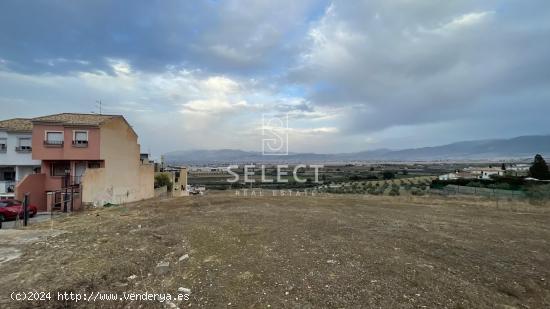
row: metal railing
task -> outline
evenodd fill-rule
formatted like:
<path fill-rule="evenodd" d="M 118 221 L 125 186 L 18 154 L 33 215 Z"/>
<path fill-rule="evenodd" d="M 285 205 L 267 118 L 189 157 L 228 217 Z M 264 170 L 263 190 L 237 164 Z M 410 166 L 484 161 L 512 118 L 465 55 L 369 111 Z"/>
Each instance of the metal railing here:
<path fill-rule="evenodd" d="M 76 186 L 80 185 L 82 176 L 73 176 L 67 175 L 69 176 L 63 176 L 62 179 L 62 188 Z"/>
<path fill-rule="evenodd" d="M 16 182 L 14 181 L 0 181 L 0 193 L 2 194 L 9 193 L 13 193 L 15 192 L 15 188 Z"/>
<path fill-rule="evenodd" d="M 64 141 L 45 140 L 43 142 L 45 146 L 56 147 L 62 147 L 64 145 Z"/>
<path fill-rule="evenodd" d="M 81 204 L 81 192 L 79 186 L 72 186 L 74 187 L 67 188 L 60 190 L 52 191 L 48 194 L 53 194 L 53 197 L 51 201 L 51 207 L 52 211 L 72 212 L 76 206 Z"/>
<path fill-rule="evenodd" d="M 22 152 L 20 153 L 27 152 L 32 152 L 32 147 L 30 146 L 16 146 L 15 149 L 16 152 Z"/>
<path fill-rule="evenodd" d="M 82 148 L 88 147 L 88 141 L 86 140 L 73 140 L 72 143 L 73 147 L 84 147 Z"/>

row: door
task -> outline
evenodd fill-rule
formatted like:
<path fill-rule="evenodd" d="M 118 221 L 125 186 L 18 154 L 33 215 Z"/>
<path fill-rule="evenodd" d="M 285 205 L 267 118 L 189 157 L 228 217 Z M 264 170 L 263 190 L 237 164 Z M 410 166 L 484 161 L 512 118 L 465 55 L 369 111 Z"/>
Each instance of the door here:
<path fill-rule="evenodd" d="M 85 163 L 87 162 L 77 162 L 75 165 L 75 184 L 80 184 L 81 177 L 82 177 L 86 169 L 87 164 Z"/>

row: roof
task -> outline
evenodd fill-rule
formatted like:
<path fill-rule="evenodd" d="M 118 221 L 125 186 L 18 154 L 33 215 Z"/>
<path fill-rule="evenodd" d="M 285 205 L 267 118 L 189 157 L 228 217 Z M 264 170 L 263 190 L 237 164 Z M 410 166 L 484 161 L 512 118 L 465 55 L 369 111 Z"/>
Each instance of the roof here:
<path fill-rule="evenodd" d="M 465 177 L 475 177 L 473 178 L 477 177 L 473 174 L 469 172 L 459 172 L 455 174 L 459 177 L 467 178 Z"/>
<path fill-rule="evenodd" d="M 501 167 L 499 166 L 495 166 L 491 167 L 469 167 L 463 170 L 475 172 L 489 172 L 493 171 L 495 172 L 499 171 L 503 171 Z"/>
<path fill-rule="evenodd" d="M 44 122 L 59 123 L 67 125 L 89 125 L 98 126 L 111 119 L 118 117 L 124 117 L 120 115 L 117 115 L 87 114 L 71 113 L 62 113 L 58 114 L 50 115 L 46 116 L 38 117 L 32 119 L 33 122 Z"/>
<path fill-rule="evenodd" d="M 32 124 L 31 119 L 21 118 L 16 118 L 12 119 L 4 120 L 0 121 L 0 130 L 12 131 L 23 132 L 31 132 L 32 130 Z"/>

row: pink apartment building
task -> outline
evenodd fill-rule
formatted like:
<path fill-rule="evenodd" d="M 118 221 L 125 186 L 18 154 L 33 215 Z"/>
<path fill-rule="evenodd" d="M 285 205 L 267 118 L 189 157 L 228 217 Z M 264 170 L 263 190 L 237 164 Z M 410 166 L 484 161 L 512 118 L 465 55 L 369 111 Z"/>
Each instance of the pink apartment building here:
<path fill-rule="evenodd" d="M 154 170 L 152 165 L 142 163 L 140 159 L 140 147 L 137 141 L 138 136 L 122 115 L 79 114 L 64 113 L 32 119 L 32 159 L 41 161 L 40 174 L 27 175 L 17 186 L 16 194 L 19 199 L 27 192 L 31 193 L 31 202 L 44 211 L 49 211 L 58 206 L 59 196 L 63 196 L 70 192 L 77 192 L 79 199 L 76 207 L 85 204 L 101 205 L 107 203 L 123 203 L 154 197 Z"/>

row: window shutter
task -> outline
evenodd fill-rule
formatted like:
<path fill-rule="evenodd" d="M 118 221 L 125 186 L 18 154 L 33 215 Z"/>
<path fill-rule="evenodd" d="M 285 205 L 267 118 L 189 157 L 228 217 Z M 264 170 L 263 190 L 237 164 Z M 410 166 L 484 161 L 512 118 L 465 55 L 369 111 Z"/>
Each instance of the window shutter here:
<path fill-rule="evenodd" d="M 75 140 L 78 141 L 87 141 L 88 138 L 87 133 L 88 132 L 75 132 Z"/>
<path fill-rule="evenodd" d="M 48 132 L 47 135 L 47 139 L 48 141 L 59 142 L 63 141 L 63 133 L 59 132 Z"/>
<path fill-rule="evenodd" d="M 29 138 L 21 138 L 19 141 L 21 147 L 29 147 L 33 146 L 31 144 L 31 139 Z"/>

